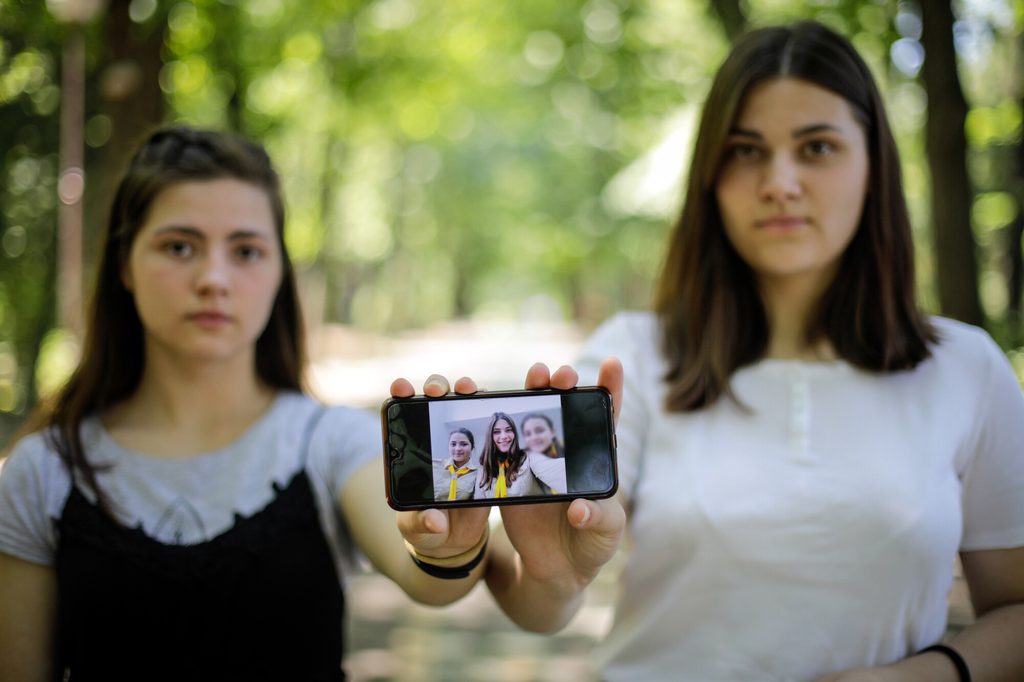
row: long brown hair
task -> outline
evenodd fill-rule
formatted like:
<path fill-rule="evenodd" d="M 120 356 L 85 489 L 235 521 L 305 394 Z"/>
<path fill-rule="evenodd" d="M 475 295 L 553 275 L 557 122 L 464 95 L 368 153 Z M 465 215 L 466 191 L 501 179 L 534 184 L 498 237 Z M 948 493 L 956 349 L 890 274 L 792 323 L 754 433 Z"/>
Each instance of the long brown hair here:
<path fill-rule="evenodd" d="M 929 346 L 938 336 L 915 303 L 912 235 L 903 190 L 898 152 L 876 83 L 862 58 L 845 38 L 816 22 L 801 22 L 791 26 L 759 29 L 740 38 L 716 75 L 702 113 L 682 212 L 671 234 L 669 247 L 656 291 L 654 306 L 661 327 L 663 351 L 668 362 L 666 408 L 670 411 L 693 411 L 712 404 L 724 394 L 733 398 L 728 382 L 734 371 L 761 358 L 766 351 L 770 333 L 768 319 L 751 270 L 732 247 L 725 234 L 715 192 L 725 144 L 746 96 L 756 84 L 779 77 L 793 77 L 813 83 L 843 97 L 864 129 L 869 159 L 869 180 L 860 225 L 842 256 L 837 276 L 823 296 L 805 331 L 807 340 L 828 339 L 839 356 L 858 368 L 886 372 L 912 368 L 930 355 Z"/>
<path fill-rule="evenodd" d="M 509 483 L 514 482 L 518 476 L 519 471 L 526 459 L 526 453 L 519 447 L 518 432 L 514 421 L 505 412 L 495 412 L 490 420 L 486 433 L 487 437 L 479 459 L 483 473 L 479 485 L 482 489 L 488 488 L 493 480 L 499 475 L 499 460 L 504 458 L 494 441 L 493 432 L 498 421 L 503 420 L 509 424 L 513 433 L 513 440 L 510 447 L 506 469 L 506 475 Z"/>
<path fill-rule="evenodd" d="M 95 465 L 86 454 L 79 431 L 84 418 L 100 413 L 132 395 L 140 383 L 144 366 L 144 331 L 131 294 L 121 279 L 134 241 L 155 198 L 168 187 L 181 182 L 231 178 L 250 183 L 264 190 L 270 202 L 283 263 L 282 280 L 266 326 L 256 342 L 255 370 L 260 380 L 273 389 L 302 391 L 305 362 L 303 327 L 293 268 L 283 238 L 285 214 L 278 177 L 265 150 L 260 145 L 228 133 L 173 126 L 153 133 L 134 155 L 113 199 L 94 291 L 87 317 L 87 326 L 80 363 L 60 392 L 48 403 L 41 404 L 22 432 L 41 431 L 72 473 L 94 492 L 101 507 L 109 513 L 109 504 L 97 482 Z"/>

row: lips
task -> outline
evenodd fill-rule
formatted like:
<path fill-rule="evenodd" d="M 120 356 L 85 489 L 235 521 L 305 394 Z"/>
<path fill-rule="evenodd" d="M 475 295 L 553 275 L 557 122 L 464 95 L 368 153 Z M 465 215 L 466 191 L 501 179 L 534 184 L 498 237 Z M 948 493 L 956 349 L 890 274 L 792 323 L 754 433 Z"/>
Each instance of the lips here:
<path fill-rule="evenodd" d="M 224 312 L 218 311 L 202 311 L 194 313 L 188 314 L 187 319 L 202 326 L 218 326 L 226 324 L 230 322 L 232 318 Z"/>
<path fill-rule="evenodd" d="M 757 227 L 770 230 L 790 230 L 805 226 L 809 223 L 808 219 L 803 217 L 786 215 L 778 215 L 757 221 Z"/>

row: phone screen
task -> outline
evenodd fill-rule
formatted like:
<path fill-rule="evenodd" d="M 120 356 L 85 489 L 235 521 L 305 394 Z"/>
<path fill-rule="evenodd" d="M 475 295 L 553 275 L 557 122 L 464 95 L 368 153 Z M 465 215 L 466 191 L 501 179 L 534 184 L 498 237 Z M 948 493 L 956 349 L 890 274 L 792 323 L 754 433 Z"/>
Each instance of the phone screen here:
<path fill-rule="evenodd" d="M 382 408 L 386 485 L 389 505 L 397 509 L 411 509 L 544 502 L 584 497 L 596 499 L 613 495 L 617 487 L 614 433 L 611 395 L 600 386 L 566 391 L 543 390 L 492 392 L 431 398 L 421 396 L 386 401 Z"/>

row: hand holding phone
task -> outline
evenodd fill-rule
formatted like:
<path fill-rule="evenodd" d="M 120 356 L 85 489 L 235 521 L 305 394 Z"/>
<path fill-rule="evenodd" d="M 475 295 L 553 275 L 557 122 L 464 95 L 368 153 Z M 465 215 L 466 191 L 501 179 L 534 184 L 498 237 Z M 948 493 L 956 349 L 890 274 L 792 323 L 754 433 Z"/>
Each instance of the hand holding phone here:
<path fill-rule="evenodd" d="M 600 499 L 614 495 L 617 486 L 612 395 L 601 386 L 565 390 L 541 389 L 391 398 L 382 406 L 382 414 L 387 502 L 397 510 L 464 507 L 563 501 L 579 498 Z"/>
<path fill-rule="evenodd" d="M 492 535 L 489 586 L 504 610 L 521 626 L 541 631 L 562 627 L 579 603 L 572 597 L 590 581 L 617 550 L 625 524 L 625 513 L 615 498 L 598 500 L 576 499 L 569 503 L 502 506 L 503 529 Z M 458 554 L 478 540 L 486 520 L 487 508 L 453 508 L 398 512 L 398 524 L 407 540 L 429 554 L 440 557 Z M 527 374 L 526 389 L 552 388 L 563 390 L 572 389 L 577 381 L 576 372 L 565 366 L 552 373 L 539 362 Z M 611 394 L 617 416 L 622 394 L 622 369 L 617 360 L 608 360 L 602 365 L 598 383 Z M 424 394 L 437 397 L 449 392 L 446 378 L 434 375 L 424 385 Z M 411 397 L 415 391 L 410 381 L 399 379 L 392 384 L 391 394 L 396 397 Z M 456 394 L 476 393 L 476 384 L 464 377 L 455 383 Z M 451 529 L 461 529 L 470 534 L 463 539 L 448 537 Z M 512 558 L 518 552 L 522 570 L 515 569 Z M 537 594 L 546 596 L 538 600 L 531 597 Z"/>

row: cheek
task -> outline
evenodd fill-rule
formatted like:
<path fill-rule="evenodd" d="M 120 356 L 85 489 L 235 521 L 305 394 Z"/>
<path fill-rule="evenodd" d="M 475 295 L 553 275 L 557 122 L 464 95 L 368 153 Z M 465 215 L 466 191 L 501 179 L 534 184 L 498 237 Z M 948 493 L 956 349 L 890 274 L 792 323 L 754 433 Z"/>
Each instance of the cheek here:
<path fill-rule="evenodd" d="M 830 209 L 833 222 L 832 227 L 833 235 L 836 240 L 845 244 L 851 240 L 861 221 L 866 198 L 867 186 L 866 168 L 852 172 L 838 173 L 829 178 L 827 185 L 828 191 L 821 193 L 830 200 Z"/>
<path fill-rule="evenodd" d="M 735 173 L 723 173 L 715 187 L 715 200 L 724 231 L 729 241 L 736 247 L 736 236 L 741 233 L 740 227 L 749 211 L 748 200 L 753 191 L 743 186 L 742 178 Z"/>
<path fill-rule="evenodd" d="M 140 317 L 144 320 L 158 318 L 172 312 L 174 302 L 181 297 L 181 289 L 188 286 L 181 272 L 174 269 L 147 262 L 143 259 L 133 259 L 129 264 L 129 268 L 125 279 L 133 298 Z"/>
<path fill-rule="evenodd" d="M 247 297 L 254 311 L 260 310 L 268 317 L 283 282 L 283 276 L 280 268 L 268 267 L 259 271 L 250 273 L 242 279 L 242 285 L 247 293 Z"/>

